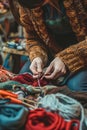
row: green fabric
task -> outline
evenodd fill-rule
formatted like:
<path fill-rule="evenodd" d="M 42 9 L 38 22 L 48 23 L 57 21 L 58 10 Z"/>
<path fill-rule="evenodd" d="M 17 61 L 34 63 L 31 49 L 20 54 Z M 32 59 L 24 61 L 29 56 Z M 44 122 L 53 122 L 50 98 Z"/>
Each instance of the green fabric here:
<path fill-rule="evenodd" d="M 34 94 L 42 92 L 40 91 L 42 90 L 38 87 L 36 87 L 36 88 L 31 85 L 23 84 L 20 83 L 15 81 L 10 80 L 5 82 L 0 83 L 0 89 L 11 90 L 13 91 L 20 90 L 22 89 L 27 91 L 29 95 L 30 94 Z M 14 84 L 16 88 L 17 88 L 19 89 L 15 89 L 14 86 Z"/>
<path fill-rule="evenodd" d="M 22 84 L 18 82 L 10 80 L 9 81 L 3 82 L 1 83 L 0 81 L 0 89 L 12 90 L 13 89 L 13 85 L 20 85 L 24 87 L 28 86 L 26 84 Z"/>

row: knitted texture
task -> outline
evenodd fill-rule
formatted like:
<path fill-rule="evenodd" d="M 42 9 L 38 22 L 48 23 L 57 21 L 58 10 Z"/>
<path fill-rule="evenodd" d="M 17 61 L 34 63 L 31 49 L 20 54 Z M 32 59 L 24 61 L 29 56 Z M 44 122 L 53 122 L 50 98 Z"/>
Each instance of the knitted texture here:
<path fill-rule="evenodd" d="M 85 40 L 83 41 L 78 44 L 72 46 L 63 51 L 62 51 L 58 54 L 56 56 L 60 57 L 62 60 L 68 67 L 71 73 L 72 72 L 73 73 L 79 70 L 80 69 L 81 69 L 87 66 L 87 57 L 86 59 L 87 53 L 87 41 Z"/>
<path fill-rule="evenodd" d="M 40 99 L 38 103 L 37 103 L 39 107 L 52 111 L 55 111 L 65 119 L 67 120 L 76 119 L 77 119 L 81 120 L 82 116 L 82 107 L 80 103 L 74 99 L 69 97 L 65 95 L 60 93 L 55 93 L 57 94 L 49 94 L 45 96 L 46 97 Z"/>
<path fill-rule="evenodd" d="M 43 12 L 42 8 L 39 7 L 31 10 L 27 8 L 27 9 L 20 6 L 19 7 L 19 13 L 18 10 L 14 9 L 16 7 L 13 0 L 9 0 L 9 3 L 11 7 L 15 7 L 13 8 L 11 8 L 11 9 L 16 19 L 23 25 L 26 31 L 27 35 L 27 44 L 26 49 L 27 49 L 31 62 L 34 58 L 38 57 L 42 57 L 40 58 L 42 59 L 44 64 L 47 64 L 49 49 L 52 54 L 54 57 L 56 53 L 57 55 L 55 56 L 59 56 L 64 62 L 71 72 L 73 72 L 73 73 L 85 67 L 87 63 L 86 60 L 86 49 L 87 43 L 81 42 L 81 43 L 74 46 L 69 47 L 69 48 L 64 50 L 55 45 L 55 42 L 50 33 L 48 33 L 46 26 L 44 22 L 43 15 L 44 12 Z M 64 5 L 66 9 L 67 16 L 68 16 L 73 30 L 76 34 L 78 41 L 81 41 L 86 38 L 85 37 L 87 34 L 87 15 L 86 17 L 87 11 L 87 4 L 86 0 L 64 0 Z M 17 12 L 14 14 L 14 10 Z"/>
<path fill-rule="evenodd" d="M 84 22 L 85 18 L 87 22 L 87 17 L 86 13 L 87 11 L 85 11 L 85 9 L 82 3 L 82 0 L 64 0 L 64 5 L 66 9 L 66 12 L 70 20 L 70 22 L 72 26 L 73 31 L 75 32 L 79 41 L 84 39 L 84 38 L 87 34 L 87 26 Z"/>
<path fill-rule="evenodd" d="M 33 76 L 32 75 L 28 73 L 23 73 L 25 74 L 21 74 L 16 76 L 11 79 L 18 82 L 19 82 L 23 84 L 27 84 L 30 85 L 38 87 L 37 86 L 39 87 L 38 80 L 33 78 Z M 39 80 L 41 86 L 44 86 L 48 84 L 49 82 L 45 79 L 40 80 L 42 79 Z"/>
<path fill-rule="evenodd" d="M 55 111 L 65 119 L 67 120 L 76 119 L 80 120 L 80 130 L 82 130 L 82 126 L 84 118 L 84 110 L 81 104 L 77 101 L 72 98 L 69 97 L 65 95 L 60 93 L 58 93 L 54 94 L 46 95 L 44 98 L 40 99 L 38 104 L 39 106 L 40 107 L 53 112 L 54 111 Z"/>
<path fill-rule="evenodd" d="M 36 110 L 31 110 L 28 116 L 28 119 L 26 125 L 25 130 L 79 130 L 79 122 L 78 120 L 74 120 L 68 121 L 64 120 L 61 116 L 56 113 L 48 112 L 43 109 L 34 109 Z M 72 124 L 76 124 L 75 126 Z"/>
<path fill-rule="evenodd" d="M 80 102 L 83 106 L 87 108 L 87 103 L 86 105 L 87 97 L 87 92 L 82 92 L 76 91 L 78 92 L 74 91 L 71 91 L 67 86 L 57 87 L 53 87 L 52 89 L 52 86 L 48 86 L 47 84 L 46 89 L 46 94 L 54 94 L 52 93 L 56 94 L 54 93 L 60 93 L 68 96 L 75 99 Z"/>
<path fill-rule="evenodd" d="M 34 26 L 29 17 L 31 16 L 30 11 L 26 9 L 24 9 L 20 6 L 19 10 L 20 14 L 23 14 L 20 16 L 20 20 L 24 27 L 25 27 L 26 33 L 26 37 L 27 41 L 25 42 L 27 42 L 26 49 L 29 55 L 31 61 L 35 58 L 40 56 L 44 62 L 45 64 L 47 61 L 47 57 L 46 50 L 44 48 L 43 44 L 40 43 L 41 40 L 40 39 L 37 34 L 34 30 Z"/>

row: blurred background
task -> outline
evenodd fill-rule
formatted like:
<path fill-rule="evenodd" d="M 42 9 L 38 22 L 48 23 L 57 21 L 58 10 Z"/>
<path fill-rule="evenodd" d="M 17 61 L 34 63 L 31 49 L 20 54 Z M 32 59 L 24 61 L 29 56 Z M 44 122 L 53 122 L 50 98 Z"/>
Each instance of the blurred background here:
<path fill-rule="evenodd" d="M 2 65 L 7 69 L 15 73 L 19 73 L 19 72 L 21 68 L 28 58 L 28 57 L 25 51 L 25 43 L 24 30 L 22 26 L 18 25 L 13 16 L 10 10 L 9 5 L 7 1 L 8 0 L 0 0 L 0 65 Z"/>

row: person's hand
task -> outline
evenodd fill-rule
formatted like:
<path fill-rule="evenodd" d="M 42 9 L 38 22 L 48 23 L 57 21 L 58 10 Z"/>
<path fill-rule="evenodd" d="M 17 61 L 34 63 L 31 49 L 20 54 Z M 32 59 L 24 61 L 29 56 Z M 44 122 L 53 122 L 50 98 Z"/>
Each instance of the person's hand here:
<path fill-rule="evenodd" d="M 38 58 L 35 58 L 32 62 L 30 66 L 30 70 L 32 71 L 33 75 L 34 78 L 38 78 L 42 76 L 43 68 L 43 63 L 41 58 L 40 57 L 36 57 Z"/>
<path fill-rule="evenodd" d="M 61 60 L 59 57 L 56 57 L 50 64 L 47 68 L 44 75 L 46 76 L 43 76 L 47 79 L 55 79 L 59 77 L 64 75 L 66 73 L 66 69 L 65 65 Z"/>

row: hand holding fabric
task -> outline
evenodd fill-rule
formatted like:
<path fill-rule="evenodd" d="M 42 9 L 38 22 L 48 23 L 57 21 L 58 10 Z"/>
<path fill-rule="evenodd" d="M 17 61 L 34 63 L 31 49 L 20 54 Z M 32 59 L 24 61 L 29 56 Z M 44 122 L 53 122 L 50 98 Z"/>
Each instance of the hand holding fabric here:
<path fill-rule="evenodd" d="M 50 64 L 46 70 L 45 74 L 45 78 L 48 79 L 55 79 L 59 77 L 64 75 L 66 73 L 66 69 L 65 65 L 61 60 L 59 57 L 56 57 Z"/>
<path fill-rule="evenodd" d="M 30 70 L 31 70 L 33 74 L 33 78 L 37 78 L 41 77 L 43 70 L 43 65 L 44 67 L 42 59 L 40 57 L 36 57 L 38 58 L 35 58 L 32 62 L 30 66 Z"/>

